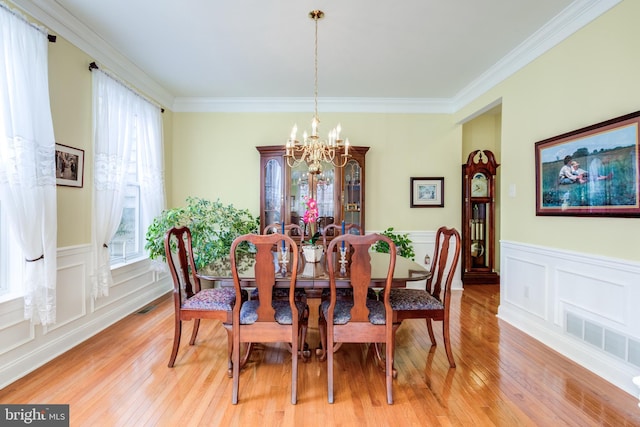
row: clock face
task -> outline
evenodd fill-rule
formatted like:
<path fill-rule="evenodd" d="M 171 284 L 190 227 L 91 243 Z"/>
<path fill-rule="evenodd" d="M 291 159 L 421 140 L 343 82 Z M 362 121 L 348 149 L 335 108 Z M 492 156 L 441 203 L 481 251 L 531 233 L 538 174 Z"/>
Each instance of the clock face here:
<path fill-rule="evenodd" d="M 471 184 L 471 197 L 488 197 L 488 180 L 486 176 L 482 173 L 477 173 L 472 177 Z"/>

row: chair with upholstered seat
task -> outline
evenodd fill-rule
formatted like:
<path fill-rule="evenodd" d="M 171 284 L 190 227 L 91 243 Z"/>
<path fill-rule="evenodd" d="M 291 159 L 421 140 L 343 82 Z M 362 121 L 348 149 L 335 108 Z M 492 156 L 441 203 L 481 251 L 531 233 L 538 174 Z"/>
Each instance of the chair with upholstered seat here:
<path fill-rule="evenodd" d="M 461 248 L 461 238 L 457 230 L 453 228 L 441 227 L 436 231 L 435 248 L 430 271 L 431 275 L 427 280 L 425 289 L 395 288 L 391 290 L 390 299 L 394 317 L 394 322 L 399 323 L 407 319 L 425 319 L 431 343 L 435 346 L 436 342 L 431 321 L 442 321 L 444 344 L 450 367 L 455 368 L 455 363 L 451 347 L 449 331 L 451 291 L 451 285 L 460 254 Z"/>
<path fill-rule="evenodd" d="M 173 368 L 177 355 L 181 339 L 182 321 L 194 320 L 192 335 L 189 344 L 194 345 L 199 328 L 201 319 L 213 319 L 224 323 L 231 324 L 231 313 L 236 300 L 236 292 L 232 287 L 222 288 L 202 289 L 195 265 L 192 246 L 192 238 L 190 230 L 186 227 L 172 227 L 165 235 L 164 243 L 166 259 L 174 284 L 173 293 L 175 316 L 175 327 L 173 347 L 168 366 Z M 229 362 L 231 359 L 232 339 L 231 330 L 227 327 L 228 340 Z M 245 291 L 240 298 L 246 299 L 247 295 Z"/>
<path fill-rule="evenodd" d="M 344 242 L 349 252 L 347 271 L 337 273 L 336 269 L 340 268 L 335 261 L 328 264 L 330 291 L 330 299 L 321 302 L 319 327 L 322 335 L 327 338 L 324 345 L 326 349 L 328 376 L 328 399 L 331 404 L 334 400 L 333 384 L 334 376 L 334 348 L 342 343 L 379 343 L 385 345 L 385 368 L 387 401 L 390 405 L 393 401 L 392 391 L 394 347 L 394 329 L 391 306 L 389 300 L 396 260 L 396 247 L 392 240 L 385 236 L 378 234 L 361 235 L 345 234 L 334 238 L 328 246 L 329 253 Z M 368 293 L 371 282 L 371 257 L 369 252 L 372 245 L 381 240 L 389 244 L 390 254 L 386 278 L 381 300 L 368 299 Z M 337 279 L 343 274 L 349 277 L 349 283 L 353 293 L 353 299 L 342 299 L 337 297 Z"/>
<path fill-rule="evenodd" d="M 235 239 L 231 247 L 231 270 L 237 299 L 242 292 L 241 283 L 236 259 L 239 245 L 249 243 L 255 250 L 255 260 L 254 269 L 255 283 L 258 290 L 256 298 L 234 305 L 232 317 L 233 349 L 232 357 L 233 367 L 233 382 L 232 403 L 237 404 L 238 398 L 240 367 L 240 344 L 256 342 L 267 343 L 284 342 L 291 346 L 292 379 L 291 384 L 291 402 L 295 404 L 297 400 L 297 379 L 299 343 L 304 340 L 305 325 L 304 314 L 308 309 L 304 302 L 295 300 L 295 291 L 299 254 L 297 246 L 291 237 L 281 234 L 270 234 L 266 235 L 248 234 Z M 284 243 L 289 249 L 291 264 L 283 281 L 276 280 L 276 274 L 282 274 L 274 269 L 273 246 Z M 286 300 L 273 298 L 273 288 L 284 281 L 288 286 L 290 297 Z"/>
<path fill-rule="evenodd" d="M 328 246 L 331 240 L 330 239 L 341 234 L 342 234 L 342 224 L 329 224 L 323 229 L 322 236 L 323 246 L 325 255 L 324 259 L 326 268 L 328 260 L 332 259 L 332 257 L 327 255 L 330 252 L 327 252 Z M 342 299 L 353 299 L 353 293 L 351 288 L 337 288 L 336 291 L 337 298 Z M 357 224 L 349 223 L 344 226 L 345 233 L 352 234 L 362 235 L 362 228 Z M 320 344 L 320 348 L 316 350 L 316 354 L 322 362 L 326 357 L 324 345 L 324 337 L 321 336 Z M 321 296 L 322 300 L 328 300 L 330 293 L 330 289 L 326 288 L 322 290 Z M 377 292 L 371 288 L 368 291 L 368 298 L 374 299 L 378 299 Z M 335 247 L 333 253 L 337 252 L 339 248 Z"/>

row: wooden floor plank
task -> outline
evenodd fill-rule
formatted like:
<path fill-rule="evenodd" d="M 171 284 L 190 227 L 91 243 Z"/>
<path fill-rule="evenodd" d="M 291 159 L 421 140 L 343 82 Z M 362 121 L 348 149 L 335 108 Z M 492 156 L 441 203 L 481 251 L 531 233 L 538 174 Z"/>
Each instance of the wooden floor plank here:
<path fill-rule="evenodd" d="M 167 297 L 155 303 L 155 309 L 143 314 L 133 314 L 27 376 L 0 390 L 0 403 L 69 403 L 72 426 L 194 426 L 239 425 L 291 426 L 295 425 L 370 426 L 402 425 L 407 426 L 640 426 L 640 411 L 637 399 L 591 373 L 496 317 L 499 300 L 499 286 L 471 286 L 453 295 L 451 337 L 457 368 L 450 370 L 441 338 L 439 322 L 435 326 L 438 346 L 431 347 L 424 320 L 405 321 L 398 331 L 395 361 L 398 376 L 394 383 L 394 405 L 387 405 L 383 372 L 374 364 L 371 349 L 361 344 L 346 344 L 335 354 L 335 404 L 328 404 L 326 363 L 313 359 L 308 363 L 299 362 L 298 405 L 290 405 L 291 355 L 284 345 L 268 344 L 254 353 L 240 380 L 239 405 L 231 405 L 231 381 L 227 376 L 226 333 L 218 321 L 203 321 L 196 345 L 188 346 L 191 324 L 185 324 L 182 345 L 174 368 L 167 367 L 173 337 L 173 315 L 171 302 Z M 318 328 L 311 327 L 308 339 L 313 349 L 318 341 Z"/>

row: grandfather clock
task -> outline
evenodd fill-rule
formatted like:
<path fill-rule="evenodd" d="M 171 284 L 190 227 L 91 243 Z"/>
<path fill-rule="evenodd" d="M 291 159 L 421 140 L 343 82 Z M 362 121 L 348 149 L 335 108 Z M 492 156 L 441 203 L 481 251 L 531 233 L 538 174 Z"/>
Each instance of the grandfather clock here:
<path fill-rule="evenodd" d="M 469 154 L 467 163 L 462 165 L 462 197 L 462 280 L 464 284 L 494 284 L 499 283 L 499 277 L 495 269 L 495 198 L 496 194 L 495 185 L 496 172 L 498 167 L 493 153 L 488 150 L 475 150 Z"/>

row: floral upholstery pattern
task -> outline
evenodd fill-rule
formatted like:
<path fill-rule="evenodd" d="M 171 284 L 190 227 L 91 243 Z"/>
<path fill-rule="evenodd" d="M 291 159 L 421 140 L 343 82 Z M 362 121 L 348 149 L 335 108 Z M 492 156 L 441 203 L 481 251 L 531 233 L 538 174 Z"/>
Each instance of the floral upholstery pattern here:
<path fill-rule="evenodd" d="M 407 310 L 439 310 L 444 309 L 443 303 L 435 298 L 425 290 L 417 289 L 393 288 L 390 293 L 390 303 L 394 311 Z"/>
<path fill-rule="evenodd" d="M 275 319 L 278 324 L 292 324 L 292 311 L 288 301 L 282 300 L 272 300 L 272 306 L 275 310 Z M 257 311 L 259 304 L 259 300 L 253 300 L 253 299 L 243 303 L 240 309 L 240 324 L 252 324 L 256 322 L 258 318 Z M 300 317 L 309 307 L 304 303 L 296 300 L 296 304 Z"/>
<path fill-rule="evenodd" d="M 336 300 L 336 304 L 334 314 L 334 324 L 339 325 L 348 323 L 351 317 L 351 310 L 354 304 L 353 301 L 345 300 Z M 372 324 L 381 325 L 385 325 L 385 314 L 384 303 L 376 300 L 368 299 L 366 304 L 369 311 L 369 320 Z M 330 303 L 329 301 L 322 301 L 321 308 L 326 320 L 328 317 L 328 311 Z"/>
<path fill-rule="evenodd" d="M 203 289 L 192 297 L 183 302 L 182 309 L 203 310 L 215 310 L 228 311 L 232 310 L 236 297 L 234 288 L 228 287 Z"/>

